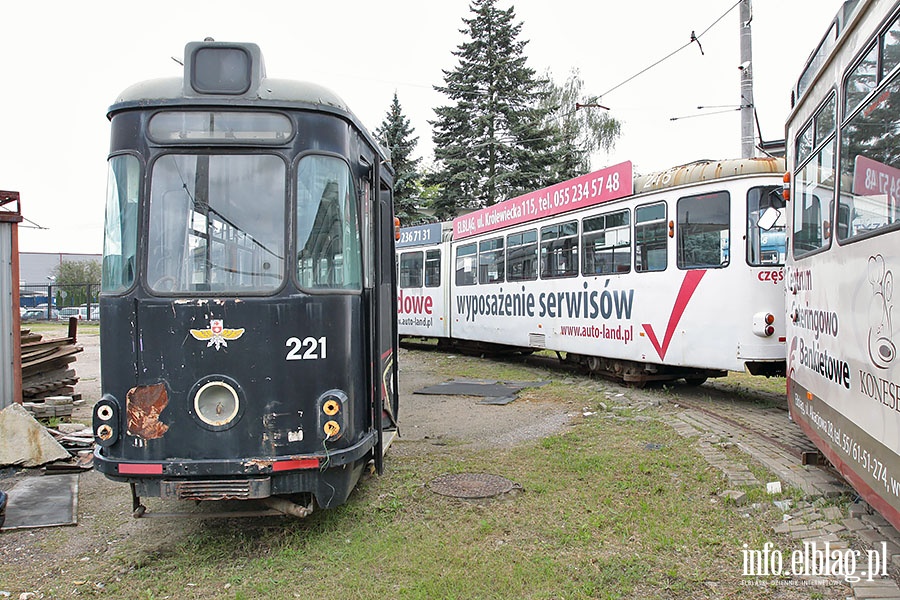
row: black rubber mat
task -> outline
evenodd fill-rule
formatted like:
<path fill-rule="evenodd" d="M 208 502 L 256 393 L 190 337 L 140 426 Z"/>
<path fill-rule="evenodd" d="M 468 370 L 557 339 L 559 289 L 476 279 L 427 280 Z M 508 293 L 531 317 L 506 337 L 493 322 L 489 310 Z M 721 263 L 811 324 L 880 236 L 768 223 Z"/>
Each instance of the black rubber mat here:
<path fill-rule="evenodd" d="M 415 391 L 416 394 L 437 395 L 452 395 L 475 396 L 486 398 L 478 403 L 485 404 L 507 404 L 515 400 L 517 393 L 522 389 L 528 387 L 537 387 L 545 385 L 550 382 L 545 381 L 529 382 L 501 382 L 493 380 L 453 380 Z"/>
<path fill-rule="evenodd" d="M 77 524 L 77 514 L 78 474 L 60 474 L 62 475 L 30 476 L 17 483 L 13 489 L 9 490 L 5 521 L 2 530 L 70 525 Z"/>

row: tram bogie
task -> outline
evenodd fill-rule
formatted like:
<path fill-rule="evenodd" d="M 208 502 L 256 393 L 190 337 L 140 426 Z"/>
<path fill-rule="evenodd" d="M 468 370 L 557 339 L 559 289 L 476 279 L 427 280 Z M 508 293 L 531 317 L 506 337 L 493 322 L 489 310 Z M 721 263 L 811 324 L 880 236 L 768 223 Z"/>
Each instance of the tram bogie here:
<path fill-rule="evenodd" d="M 111 143 L 103 268 L 101 352 L 102 398 L 94 410 L 95 466 L 109 478 L 132 485 L 135 516 L 147 515 L 142 496 L 190 500 L 259 500 L 281 512 L 305 517 L 315 504 L 326 509 L 345 502 L 369 462 L 383 468 L 383 453 L 396 429 L 397 387 L 392 173 L 385 153 L 338 96 L 316 85 L 267 78 L 256 44 L 194 41 L 186 46 L 184 78 L 148 81 L 126 89 L 110 109 Z"/>

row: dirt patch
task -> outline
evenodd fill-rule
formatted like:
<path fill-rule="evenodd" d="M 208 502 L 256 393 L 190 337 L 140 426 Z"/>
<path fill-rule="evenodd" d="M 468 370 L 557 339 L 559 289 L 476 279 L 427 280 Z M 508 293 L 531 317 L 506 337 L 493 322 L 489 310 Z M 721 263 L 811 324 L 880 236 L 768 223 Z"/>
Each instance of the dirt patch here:
<path fill-rule="evenodd" d="M 402 442 L 423 442 L 433 446 L 461 445 L 477 449 L 500 446 L 509 446 L 528 440 L 546 436 L 562 429 L 578 414 L 572 405 L 553 401 L 541 401 L 530 399 L 529 387 L 522 390 L 514 402 L 503 405 L 480 404 L 482 398 L 471 396 L 416 394 L 417 390 L 442 382 L 447 379 L 436 373 L 436 359 L 447 356 L 437 351 L 412 351 L 401 348 L 399 357 L 401 402 L 400 429 Z"/>

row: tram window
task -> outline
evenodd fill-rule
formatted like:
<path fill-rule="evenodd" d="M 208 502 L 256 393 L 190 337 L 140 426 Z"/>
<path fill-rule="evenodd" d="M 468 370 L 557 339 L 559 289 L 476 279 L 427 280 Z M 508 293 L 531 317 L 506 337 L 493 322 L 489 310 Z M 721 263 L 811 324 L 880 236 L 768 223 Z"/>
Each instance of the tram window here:
<path fill-rule="evenodd" d="M 802 74 L 798 82 L 798 98 L 803 96 L 834 46 L 838 32 L 837 24 L 833 22 L 820 45 L 814 52 Z"/>
<path fill-rule="evenodd" d="M 425 287 L 439 287 L 441 284 L 441 250 L 437 249 L 425 251 L 425 268 L 424 279 Z"/>
<path fill-rule="evenodd" d="M 750 188 L 747 195 L 747 224 L 746 241 L 747 263 L 752 266 L 775 265 L 783 265 L 785 260 L 786 244 L 786 218 L 782 196 L 782 188 L 778 186 L 762 186 Z"/>
<path fill-rule="evenodd" d="M 878 49 L 874 44 L 850 74 L 845 83 L 844 95 L 845 105 L 845 114 L 850 114 L 877 85 L 877 69 Z"/>
<path fill-rule="evenodd" d="M 375 233 L 376 219 L 374 202 L 376 201 L 372 192 L 372 184 L 370 180 L 361 177 L 358 181 L 361 192 L 360 200 L 360 206 L 362 214 L 363 261 L 364 287 L 368 289 L 374 287 L 376 279 L 376 245 L 378 239 Z"/>
<path fill-rule="evenodd" d="M 477 244 L 472 243 L 457 247 L 456 259 L 455 284 L 461 286 L 475 285 L 477 282 L 476 272 L 477 249 Z"/>
<path fill-rule="evenodd" d="M 578 221 L 570 221 L 541 228 L 541 278 L 545 279 L 578 276 Z"/>
<path fill-rule="evenodd" d="M 339 158 L 313 155 L 302 158 L 298 165 L 297 186 L 297 267 L 300 286 L 309 289 L 338 289 L 359 290 L 361 286 L 361 266 L 360 235 L 357 216 L 358 201 L 349 167 Z"/>
<path fill-rule="evenodd" d="M 835 132 L 836 112 L 836 97 L 832 94 L 816 115 L 814 120 L 815 128 L 814 147 L 818 148 Z"/>
<path fill-rule="evenodd" d="M 892 99 L 900 97 L 900 73 L 880 92 L 876 92 L 869 105 L 865 106 L 844 125 L 841 131 L 842 150 L 840 164 L 841 175 L 840 204 L 838 215 L 837 237 L 840 241 L 869 236 L 876 232 L 900 227 L 900 160 L 892 143 L 881 143 L 880 140 L 891 140 L 900 123 L 900 115 Z"/>
<path fill-rule="evenodd" d="M 711 268 L 727 266 L 730 262 L 730 193 L 724 191 L 680 198 L 677 203 L 677 228 L 676 249 L 677 265 L 679 269 Z"/>
<path fill-rule="evenodd" d="M 900 18 L 898 18 L 885 33 L 881 38 L 882 50 L 881 48 L 882 64 L 881 76 L 886 77 L 900 62 Z"/>
<path fill-rule="evenodd" d="M 105 292 L 121 292 L 131 287 L 135 278 L 137 244 L 139 188 L 141 172 L 138 159 L 132 155 L 117 155 L 109 160 L 105 222 L 101 290 Z"/>
<path fill-rule="evenodd" d="M 821 149 L 795 176 L 795 188 L 799 197 L 792 201 L 793 211 L 792 251 L 796 258 L 830 245 L 831 232 L 829 210 L 832 202 L 834 182 L 834 139 Z"/>
<path fill-rule="evenodd" d="M 423 251 L 417 251 L 415 252 L 408 252 L 401 254 L 400 258 L 399 279 L 399 287 L 404 288 L 421 288 L 423 283 Z"/>
<path fill-rule="evenodd" d="M 155 114 L 149 122 L 148 134 L 155 142 L 166 143 L 227 142 L 232 143 L 247 141 L 282 144 L 293 136 L 293 128 L 290 120 L 284 115 L 275 113 L 208 111 L 164 111 Z"/>
<path fill-rule="evenodd" d="M 479 242 L 479 283 L 484 284 L 504 282 L 504 252 L 503 237 L 486 240 Z"/>
<path fill-rule="evenodd" d="M 150 288 L 159 293 L 226 292 L 258 293 L 274 290 L 282 284 L 284 258 L 285 164 L 279 157 L 272 155 L 228 155 L 166 154 L 154 163 L 151 175 L 147 274 Z"/>
<path fill-rule="evenodd" d="M 809 123 L 797 137 L 796 146 L 797 161 L 800 162 L 804 161 L 810 154 L 813 148 L 813 132 L 812 123 Z"/>
<path fill-rule="evenodd" d="M 524 232 L 508 235 L 506 240 L 507 250 L 507 281 L 529 281 L 537 279 L 538 267 L 538 253 L 537 230 L 529 230 Z"/>
<path fill-rule="evenodd" d="M 640 272 L 663 271 L 667 266 L 667 214 L 665 202 L 653 204 L 636 207 L 635 212 L 634 239 L 635 237 L 634 256 L 635 271 Z"/>
<path fill-rule="evenodd" d="M 582 274 L 586 276 L 593 275 L 626 273 L 630 272 L 631 257 L 630 213 L 627 209 L 621 211 L 584 219 L 582 223 L 583 229 L 582 237 L 583 257 Z"/>

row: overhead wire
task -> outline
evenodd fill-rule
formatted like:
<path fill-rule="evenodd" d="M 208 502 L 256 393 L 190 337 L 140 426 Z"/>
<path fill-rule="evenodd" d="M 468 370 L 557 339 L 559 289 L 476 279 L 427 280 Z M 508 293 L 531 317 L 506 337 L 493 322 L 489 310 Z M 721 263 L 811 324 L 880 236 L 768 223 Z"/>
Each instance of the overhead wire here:
<path fill-rule="evenodd" d="M 742 0 L 737 0 L 698 35 L 692 30 L 690 40 L 675 50 L 617 84 L 602 94 L 593 97 L 582 103 L 576 103 L 576 107 L 570 111 L 551 116 L 548 121 L 557 121 L 570 116 L 585 105 L 596 104 L 605 96 L 626 84 L 680 52 L 695 42 L 699 45 L 699 40 L 739 5 Z M 520 131 L 524 131 L 528 127 L 533 126 L 537 123 L 533 123 L 516 130 L 510 130 L 509 134 L 514 135 Z M 480 90 L 466 91 L 457 90 L 457 93 L 465 94 L 485 93 Z M 433 86 L 437 88 L 447 86 Z M 496 143 L 503 143 L 501 139 Z"/>
<path fill-rule="evenodd" d="M 696 41 L 699 47 L 699 39 L 707 33 L 735 8 L 739 5 L 742 0 L 738 0 L 711 24 L 698 35 L 692 31 L 690 40 L 680 47 L 629 77 L 623 81 L 596 97 L 597 101 L 605 96 L 626 84 L 680 52 Z"/>

